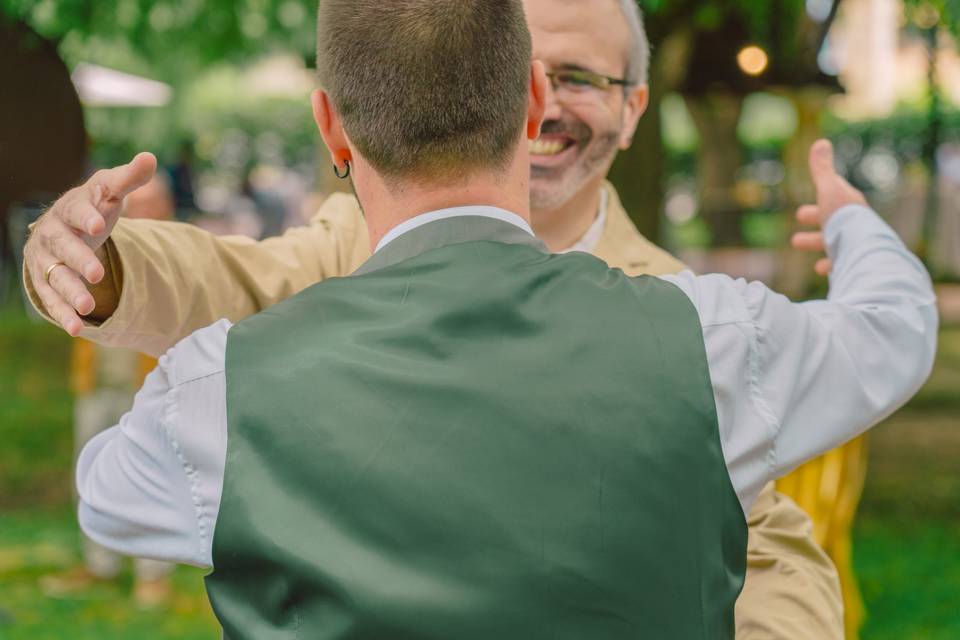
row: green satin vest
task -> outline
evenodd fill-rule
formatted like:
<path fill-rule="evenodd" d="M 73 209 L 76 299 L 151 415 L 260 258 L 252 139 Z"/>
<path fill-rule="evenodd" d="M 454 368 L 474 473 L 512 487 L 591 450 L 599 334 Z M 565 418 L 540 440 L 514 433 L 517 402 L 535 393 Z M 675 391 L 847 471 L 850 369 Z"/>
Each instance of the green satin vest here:
<path fill-rule="evenodd" d="M 230 640 L 361 638 L 384 639 L 680 639 L 734 638 L 733 607 L 745 573 L 746 525 L 721 452 L 715 406 L 699 320 L 689 300 L 676 287 L 652 277 L 631 278 L 586 254 L 550 255 L 530 236 L 507 223 L 473 216 L 434 222 L 403 235 L 378 253 L 354 276 L 326 281 L 232 328 L 226 349 L 228 454 L 207 592 Z"/>

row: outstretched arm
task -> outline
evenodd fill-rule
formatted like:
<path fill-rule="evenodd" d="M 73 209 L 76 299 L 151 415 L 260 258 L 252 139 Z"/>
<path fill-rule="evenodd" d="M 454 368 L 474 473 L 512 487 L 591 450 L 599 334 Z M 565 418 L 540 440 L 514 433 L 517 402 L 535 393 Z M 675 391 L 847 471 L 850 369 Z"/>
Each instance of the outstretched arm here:
<path fill-rule="evenodd" d="M 698 278 L 689 273 L 669 278 L 689 295 L 701 318 L 727 465 L 746 513 L 765 482 L 785 474 L 803 462 L 858 435 L 896 410 L 918 390 L 931 371 L 936 346 L 938 321 L 932 284 L 923 266 L 879 216 L 866 206 L 863 197 L 833 171 L 831 147 L 826 142 L 815 145 L 810 163 L 818 191 L 818 210 L 828 253 L 834 264 L 828 301 L 796 304 L 758 284 L 716 275 Z"/>
<path fill-rule="evenodd" d="M 309 226 L 292 230 L 280 237 L 258 242 L 242 237 L 217 237 L 194 227 L 175 223 L 119 219 L 125 197 L 152 177 L 156 161 L 148 154 L 140 154 L 130 165 L 96 173 L 89 182 L 65 194 L 37 223 L 25 248 L 24 283 L 32 303 L 44 316 L 70 333 L 105 345 L 126 347 L 156 356 L 193 331 L 224 317 L 237 321 L 270 306 L 323 279 L 351 273 L 369 254 L 366 231 L 356 200 L 340 194 L 329 199 Z"/>

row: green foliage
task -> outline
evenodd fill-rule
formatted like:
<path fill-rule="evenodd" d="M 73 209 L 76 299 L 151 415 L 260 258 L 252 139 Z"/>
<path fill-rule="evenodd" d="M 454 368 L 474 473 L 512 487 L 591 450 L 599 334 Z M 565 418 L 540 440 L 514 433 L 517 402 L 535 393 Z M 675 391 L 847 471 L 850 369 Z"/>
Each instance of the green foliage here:
<path fill-rule="evenodd" d="M 200 77 L 184 90 L 180 109 L 181 115 L 178 127 L 188 138 L 197 141 L 197 155 L 230 171 L 241 170 L 255 158 L 274 164 L 292 166 L 314 162 L 319 138 L 312 116 L 309 98 L 310 74 L 305 70 L 304 91 L 286 94 L 264 93 L 248 80 L 250 71 L 226 66 L 219 66 Z"/>
<path fill-rule="evenodd" d="M 776 0 L 764 2 L 753 0 L 638 0 L 639 5 L 652 25 L 656 27 L 666 24 L 672 25 L 691 17 L 698 30 L 716 28 L 726 17 L 733 16 L 743 20 L 754 40 L 759 44 L 772 45 L 776 38 L 792 33 L 798 23 L 803 20 L 806 9 L 806 0 Z M 903 0 L 909 12 L 925 7 L 932 7 L 940 15 L 940 24 L 956 33 L 960 22 L 960 0 Z"/>
<path fill-rule="evenodd" d="M 757 93 L 746 97 L 738 128 L 738 138 L 749 148 L 780 147 L 793 137 L 798 127 L 798 117 L 795 106 L 788 98 L 768 93 Z"/>
<path fill-rule="evenodd" d="M 681 224 L 672 224 L 665 229 L 666 243 L 668 247 L 681 247 L 685 249 L 708 249 L 712 243 L 712 238 L 710 229 L 702 217 L 698 216 Z"/>
<path fill-rule="evenodd" d="M 730 18 L 738 19 L 746 26 L 753 41 L 759 44 L 770 46 L 785 34 L 792 34 L 798 22 L 804 19 L 806 0 L 777 0 L 765 2 L 753 0 L 649 0 L 637 0 L 651 28 L 660 32 L 665 27 L 674 27 L 683 23 L 692 24 L 699 30 L 709 31 L 717 28 Z"/>
<path fill-rule="evenodd" d="M 146 150 L 155 153 L 162 161 L 173 156 L 177 148 L 178 141 L 186 136 L 182 133 L 172 134 L 179 131 L 175 111 L 165 109 L 123 108 L 112 107 L 107 108 L 89 107 L 83 110 L 87 131 L 92 143 L 90 160 L 93 167 L 109 167 L 127 163 L 136 153 Z"/>
<path fill-rule="evenodd" d="M 938 18 L 937 22 L 940 26 L 949 30 L 956 36 L 960 36 L 960 0 L 904 0 L 908 20 L 921 23 L 921 27 L 925 26 L 931 11 L 934 18 Z"/>
<path fill-rule="evenodd" d="M 788 239 L 790 219 L 786 214 L 770 211 L 756 211 L 744 215 L 741 221 L 742 234 L 747 245 L 751 247 L 776 248 L 783 247 Z"/>
<path fill-rule="evenodd" d="M 180 88 L 174 108 L 162 109 L 88 107 L 85 111 L 87 129 L 92 140 L 92 161 L 94 166 L 112 166 L 126 162 L 139 151 L 150 150 L 164 162 L 174 158 L 183 140 L 194 142 L 200 168 L 216 168 L 220 174 L 237 176 L 257 159 L 269 164 L 291 166 L 310 164 L 315 160 L 318 140 L 309 102 L 309 85 L 303 93 L 278 94 L 265 93 L 249 81 L 249 69 L 230 65 L 218 65 L 183 83 Z M 309 71 L 302 71 L 309 79 Z"/>
<path fill-rule="evenodd" d="M 663 141 L 666 149 L 673 154 L 691 153 L 695 151 L 699 143 L 699 133 L 682 97 L 674 93 L 665 96 L 660 105 Z"/>
<path fill-rule="evenodd" d="M 316 1 L 303 0 L 109 0 L 93 2 L 86 0 L 0 0 L 0 14 L 24 21 L 44 36 L 58 41 L 66 37 L 127 43 L 132 51 L 156 63 L 163 78 L 169 80 L 184 76 L 184 72 L 217 61 L 234 61 L 279 48 L 295 51 L 309 60 L 315 53 Z"/>

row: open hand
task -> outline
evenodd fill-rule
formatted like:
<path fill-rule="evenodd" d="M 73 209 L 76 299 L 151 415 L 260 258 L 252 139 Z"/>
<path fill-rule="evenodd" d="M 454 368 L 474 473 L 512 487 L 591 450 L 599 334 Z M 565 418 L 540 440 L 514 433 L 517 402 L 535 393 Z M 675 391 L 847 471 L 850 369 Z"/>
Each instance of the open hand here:
<path fill-rule="evenodd" d="M 797 219 L 802 225 L 817 226 L 819 230 L 811 232 L 797 232 L 792 238 L 792 246 L 801 250 L 821 253 L 825 252 L 826 248 L 822 229 L 833 214 L 843 207 L 854 204 L 867 205 L 865 196 L 837 173 L 834 165 L 832 144 L 828 140 L 820 139 L 812 146 L 810 154 L 810 169 L 817 195 L 817 203 L 813 205 L 802 205 L 797 212 Z M 815 264 L 815 271 L 822 276 L 828 276 L 833 267 L 830 258 L 822 258 Z"/>
<path fill-rule="evenodd" d="M 157 161 L 151 153 L 140 153 L 127 165 L 97 172 L 84 184 L 67 192 L 45 213 L 34 226 L 24 249 L 24 258 L 31 283 L 49 315 L 72 336 L 78 335 L 83 325 L 81 316 L 92 313 L 96 302 L 84 283 L 98 284 L 104 277 L 103 254 L 98 252 L 111 233 L 122 212 L 125 197 L 151 180 L 156 171 Z"/>

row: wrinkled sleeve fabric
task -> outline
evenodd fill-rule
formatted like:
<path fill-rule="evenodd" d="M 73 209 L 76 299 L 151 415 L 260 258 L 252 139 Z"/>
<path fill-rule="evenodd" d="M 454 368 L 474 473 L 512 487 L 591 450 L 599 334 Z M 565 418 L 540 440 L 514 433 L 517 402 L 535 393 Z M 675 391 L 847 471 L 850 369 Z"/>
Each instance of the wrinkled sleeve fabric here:
<path fill-rule="evenodd" d="M 792 640 L 844 640 L 843 600 L 839 578 L 835 565 L 814 540 L 812 520 L 791 499 L 774 491 L 773 483 L 768 483 L 758 497 L 748 519 L 747 571 L 743 591 L 737 601 L 735 615 L 737 640 L 768 640 L 772 638 L 788 638 Z"/>
<path fill-rule="evenodd" d="M 127 348 L 156 357 L 193 332 L 222 318 L 236 322 L 271 306 L 326 278 L 350 274 L 370 254 L 367 232 L 356 199 L 338 193 L 328 199 L 309 225 L 291 229 L 281 236 L 258 242 L 243 236 L 217 236 L 193 226 L 174 222 L 120 219 L 107 243 L 108 277 L 118 281 L 117 306 L 111 317 L 101 324 L 86 323 L 80 336 L 102 345 Z M 34 307 L 52 323 L 24 271 L 24 287 Z"/>
<path fill-rule="evenodd" d="M 761 285 L 720 275 L 696 276 L 689 272 L 664 277 L 686 293 L 699 313 L 716 403 L 724 454 L 731 478 L 746 514 L 767 481 L 785 475 L 800 464 L 855 437 L 893 412 L 910 398 L 930 375 L 936 348 L 938 319 L 932 283 L 924 267 L 880 216 L 865 207 L 848 206 L 834 214 L 825 229 L 828 252 L 834 263 L 828 300 L 797 304 Z"/>
<path fill-rule="evenodd" d="M 191 335 L 164 355 L 137 395 L 132 409 L 117 425 L 98 435 L 85 446 L 78 460 L 76 478 L 79 499 L 78 516 L 82 530 L 94 541 L 121 554 L 206 567 L 212 566 L 212 541 L 221 495 L 227 443 L 226 394 L 224 370 L 226 340 L 230 322 L 221 321 Z"/>

